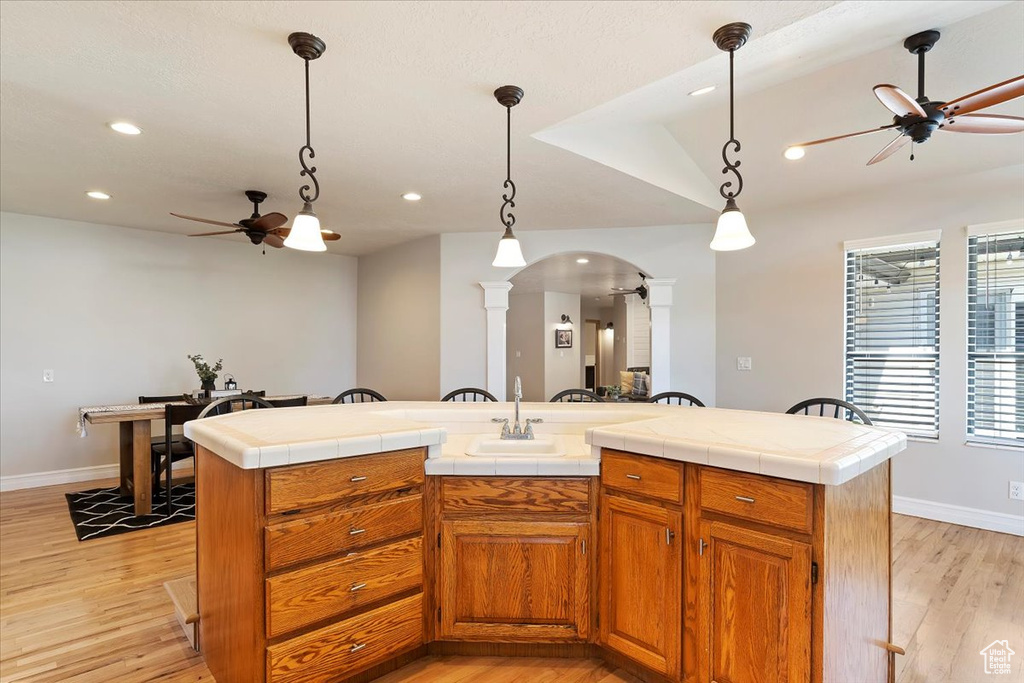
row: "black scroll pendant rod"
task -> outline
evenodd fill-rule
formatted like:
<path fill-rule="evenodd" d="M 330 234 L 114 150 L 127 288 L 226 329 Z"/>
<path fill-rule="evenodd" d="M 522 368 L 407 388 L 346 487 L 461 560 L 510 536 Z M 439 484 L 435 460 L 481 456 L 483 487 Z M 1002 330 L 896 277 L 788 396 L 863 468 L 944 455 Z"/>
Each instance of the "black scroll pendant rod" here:
<path fill-rule="evenodd" d="M 722 158 L 725 165 L 722 171 L 723 174 L 731 173 L 735 176 L 736 188 L 732 191 L 733 181 L 729 180 L 723 183 L 720 188 L 720 193 L 727 202 L 727 209 L 735 206 L 735 199 L 743 190 L 743 179 L 738 169 L 741 164 L 739 160 L 733 162 L 729 158 L 729 153 L 736 154 L 741 150 L 741 143 L 736 139 L 735 132 L 734 99 L 734 61 L 735 51 L 742 47 L 750 37 L 751 25 L 741 22 L 734 22 L 719 28 L 712 37 L 718 49 L 729 52 L 729 115 L 730 137 L 723 147 L 722 152 Z"/>

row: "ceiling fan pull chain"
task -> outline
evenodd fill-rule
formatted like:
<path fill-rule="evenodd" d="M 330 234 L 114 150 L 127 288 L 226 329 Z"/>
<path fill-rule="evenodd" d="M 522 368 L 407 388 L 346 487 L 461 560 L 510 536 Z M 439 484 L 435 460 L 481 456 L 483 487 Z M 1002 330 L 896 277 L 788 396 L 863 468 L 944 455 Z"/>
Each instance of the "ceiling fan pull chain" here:
<path fill-rule="evenodd" d="M 910 161 L 914 161 L 915 158 L 914 153 L 914 143 L 912 139 L 911 144 L 911 148 Z"/>

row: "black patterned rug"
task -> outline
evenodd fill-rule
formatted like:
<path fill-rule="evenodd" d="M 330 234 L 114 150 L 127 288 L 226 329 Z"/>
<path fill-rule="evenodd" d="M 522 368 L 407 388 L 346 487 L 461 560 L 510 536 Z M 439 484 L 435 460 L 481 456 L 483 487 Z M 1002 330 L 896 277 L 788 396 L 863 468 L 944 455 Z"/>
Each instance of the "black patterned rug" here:
<path fill-rule="evenodd" d="M 118 487 L 96 489 L 66 494 L 70 515 L 79 541 L 115 535 L 136 530 L 163 526 L 195 519 L 195 483 L 186 483 L 172 487 L 173 515 L 166 516 L 165 504 L 166 498 L 163 490 L 154 495 L 152 506 L 153 514 L 134 516 L 134 499 L 130 496 L 121 496 Z"/>

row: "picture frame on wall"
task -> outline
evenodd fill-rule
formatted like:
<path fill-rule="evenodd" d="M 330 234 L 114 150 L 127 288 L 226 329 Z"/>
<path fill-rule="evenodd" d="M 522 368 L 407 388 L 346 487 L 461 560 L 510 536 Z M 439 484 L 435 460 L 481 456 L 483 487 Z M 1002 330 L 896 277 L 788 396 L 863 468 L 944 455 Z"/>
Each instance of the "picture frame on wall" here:
<path fill-rule="evenodd" d="M 572 348 L 572 341 L 573 331 L 570 329 L 566 330 L 555 330 L 555 348 Z"/>

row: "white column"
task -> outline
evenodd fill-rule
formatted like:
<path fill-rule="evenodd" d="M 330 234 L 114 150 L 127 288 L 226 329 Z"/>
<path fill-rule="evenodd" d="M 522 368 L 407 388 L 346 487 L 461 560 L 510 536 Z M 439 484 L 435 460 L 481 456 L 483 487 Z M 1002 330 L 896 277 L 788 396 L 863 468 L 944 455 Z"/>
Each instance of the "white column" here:
<path fill-rule="evenodd" d="M 649 278 L 645 281 L 649 289 L 648 302 L 651 312 L 651 395 L 671 390 L 671 351 L 670 344 L 671 310 L 673 299 L 673 286 L 676 282 L 676 278 Z"/>
<path fill-rule="evenodd" d="M 513 285 L 505 280 L 497 282 L 479 282 L 480 286 L 484 289 L 484 302 L 487 318 L 486 343 L 486 389 L 501 401 L 506 400 L 506 314 L 509 306 L 508 301 L 509 292 Z"/>

